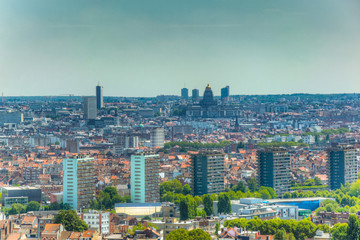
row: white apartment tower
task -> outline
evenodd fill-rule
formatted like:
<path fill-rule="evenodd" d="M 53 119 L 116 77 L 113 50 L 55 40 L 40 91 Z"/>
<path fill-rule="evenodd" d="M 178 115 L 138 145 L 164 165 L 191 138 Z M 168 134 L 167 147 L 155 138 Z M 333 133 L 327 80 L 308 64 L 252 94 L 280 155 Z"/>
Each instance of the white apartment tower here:
<path fill-rule="evenodd" d="M 164 128 L 158 127 L 154 127 L 156 128 L 152 128 L 150 134 L 150 140 L 151 146 L 152 148 L 157 147 L 163 148 L 164 146 L 164 139 L 165 141 L 164 132 Z"/>

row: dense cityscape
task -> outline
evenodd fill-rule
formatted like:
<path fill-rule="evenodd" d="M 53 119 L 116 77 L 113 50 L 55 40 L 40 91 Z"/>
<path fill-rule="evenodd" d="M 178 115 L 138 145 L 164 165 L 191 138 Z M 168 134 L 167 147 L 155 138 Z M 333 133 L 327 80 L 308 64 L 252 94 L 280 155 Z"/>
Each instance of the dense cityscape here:
<path fill-rule="evenodd" d="M 209 84 L 200 89 L 180 89 L 178 95 L 161 95 L 152 98 L 118 97 L 103 97 L 106 87 L 99 85 L 94 88 L 94 96 L 79 97 L 75 95 L 39 97 L 2 97 L 0 112 L 0 180 L 1 194 L 0 239 L 46 239 L 107 239 L 111 240 L 134 239 L 294 239 L 358 239 L 360 232 L 359 216 L 360 208 L 359 152 L 360 128 L 359 124 L 360 108 L 360 94 L 231 95 L 230 86 L 214 90 Z"/>

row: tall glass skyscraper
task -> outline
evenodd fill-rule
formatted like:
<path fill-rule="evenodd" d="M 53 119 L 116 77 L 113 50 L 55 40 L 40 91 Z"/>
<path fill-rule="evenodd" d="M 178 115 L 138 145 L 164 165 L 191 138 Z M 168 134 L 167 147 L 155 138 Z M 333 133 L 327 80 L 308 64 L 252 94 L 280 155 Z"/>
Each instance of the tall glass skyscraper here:
<path fill-rule="evenodd" d="M 97 109 L 102 109 L 100 108 L 104 107 L 103 100 L 103 87 L 99 85 L 97 86 L 96 87 L 96 99 Z"/>

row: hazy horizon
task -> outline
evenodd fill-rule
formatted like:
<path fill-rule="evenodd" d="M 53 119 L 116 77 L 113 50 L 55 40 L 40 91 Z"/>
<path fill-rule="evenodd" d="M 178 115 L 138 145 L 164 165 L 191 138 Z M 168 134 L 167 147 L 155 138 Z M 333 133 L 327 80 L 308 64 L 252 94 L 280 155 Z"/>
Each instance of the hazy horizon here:
<path fill-rule="evenodd" d="M 250 1 L 240 0 L 204 0 L 192 1 L 140 0 L 136 1 L 114 0 L 105 1 L 85 0 L 72 1 L 68 0 L 57 1 L 35 0 L 31 1 L 0 1 L 0 92 L 7 96 L 55 96 L 72 93 L 77 96 L 94 95 L 98 81 L 104 88 L 104 96 L 145 97 L 154 97 L 158 95 L 180 95 L 180 89 L 187 86 L 190 95 L 193 88 L 200 89 L 200 96 L 209 82 L 216 96 L 222 87 L 230 85 L 230 95 L 262 95 L 308 93 L 313 94 L 360 93 L 360 2 L 356 0 L 343 1 L 339 0 L 292 1 L 280 0 L 269 1 L 263 0 Z"/>

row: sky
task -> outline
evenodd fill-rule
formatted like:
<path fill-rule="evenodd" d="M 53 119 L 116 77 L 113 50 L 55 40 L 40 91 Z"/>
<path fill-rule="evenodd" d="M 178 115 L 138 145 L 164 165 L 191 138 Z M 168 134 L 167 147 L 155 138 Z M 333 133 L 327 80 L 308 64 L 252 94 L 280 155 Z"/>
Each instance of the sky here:
<path fill-rule="evenodd" d="M 180 88 L 199 89 L 201 95 L 209 82 L 215 95 L 220 95 L 220 88 L 229 85 L 231 94 L 242 94 L 341 93 L 360 93 L 360 0 L 354 0 L 191 0 L 14 0 L 0 0 L 0 91 L 6 96 L 34 96 L 74 94 L 79 96 L 95 94 L 95 87 L 100 81 L 105 96 L 151 97 L 163 94 L 180 95 Z"/>

